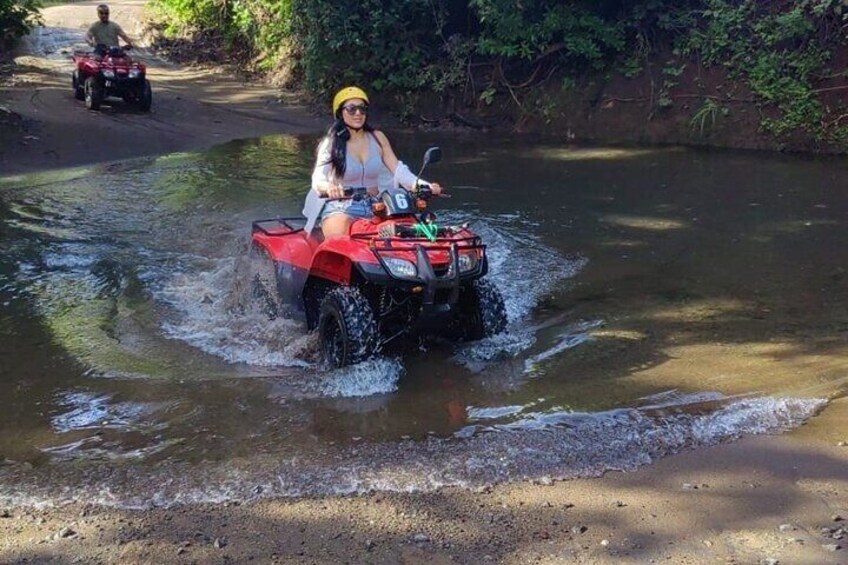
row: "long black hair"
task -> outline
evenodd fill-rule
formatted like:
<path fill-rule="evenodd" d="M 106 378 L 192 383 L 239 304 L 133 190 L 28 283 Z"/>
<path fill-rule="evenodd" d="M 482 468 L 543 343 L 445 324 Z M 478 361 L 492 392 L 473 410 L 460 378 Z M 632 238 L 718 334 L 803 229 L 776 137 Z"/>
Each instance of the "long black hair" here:
<path fill-rule="evenodd" d="M 325 137 L 331 140 L 330 155 L 330 159 L 320 165 L 330 164 L 335 178 L 339 179 L 343 179 L 346 169 L 346 144 L 350 137 L 350 131 L 341 116 L 342 108 L 339 108 L 334 122 L 328 131 Z M 367 132 L 371 133 L 375 129 L 366 121 L 362 129 Z"/>

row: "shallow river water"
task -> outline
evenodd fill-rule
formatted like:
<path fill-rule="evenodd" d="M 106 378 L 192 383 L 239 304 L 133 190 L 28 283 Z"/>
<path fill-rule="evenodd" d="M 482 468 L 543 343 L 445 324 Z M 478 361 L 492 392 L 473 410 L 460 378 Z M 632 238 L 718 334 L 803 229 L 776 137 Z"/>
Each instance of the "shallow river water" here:
<path fill-rule="evenodd" d="M 514 480 L 550 481 L 636 467 L 675 451 L 798 426 L 847 389 L 848 189 L 845 161 L 665 148 L 621 149 L 555 146 L 451 136 L 396 137 L 397 151 L 413 163 L 429 144 L 440 144 L 446 157 L 425 175 L 445 183 L 453 197 L 433 205 L 442 223 L 469 222 L 488 244 L 490 276 L 506 297 L 509 331 L 478 343 L 408 342 L 361 366 L 327 372 L 315 366 L 315 340 L 298 321 L 269 319 L 249 301 L 247 244 L 251 219 L 299 214 L 316 140 L 280 137 L 230 143 L 213 149 L 0 180 L 0 505 L 51 504 L 77 499 L 129 507 L 223 500 L 481 485 Z"/>

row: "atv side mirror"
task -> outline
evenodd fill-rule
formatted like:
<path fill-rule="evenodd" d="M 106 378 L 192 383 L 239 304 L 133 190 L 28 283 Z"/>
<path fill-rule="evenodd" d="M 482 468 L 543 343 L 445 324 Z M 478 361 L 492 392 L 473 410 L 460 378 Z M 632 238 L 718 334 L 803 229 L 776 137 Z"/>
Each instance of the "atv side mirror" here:
<path fill-rule="evenodd" d="M 426 150 L 423 160 L 422 166 L 417 176 L 419 179 L 427 165 L 433 163 L 438 162 L 441 158 L 441 149 L 438 147 L 431 147 Z"/>
<path fill-rule="evenodd" d="M 439 147 L 431 147 L 426 150 L 423 160 L 422 166 L 417 176 L 417 179 L 420 179 L 421 175 L 428 164 L 436 162 L 441 159 L 441 151 Z M 416 179 L 416 184 L 418 182 Z"/>
<path fill-rule="evenodd" d="M 441 160 L 442 155 L 440 147 L 429 147 L 425 153 L 423 161 L 422 169 L 428 165 L 428 164 L 435 163 Z"/>

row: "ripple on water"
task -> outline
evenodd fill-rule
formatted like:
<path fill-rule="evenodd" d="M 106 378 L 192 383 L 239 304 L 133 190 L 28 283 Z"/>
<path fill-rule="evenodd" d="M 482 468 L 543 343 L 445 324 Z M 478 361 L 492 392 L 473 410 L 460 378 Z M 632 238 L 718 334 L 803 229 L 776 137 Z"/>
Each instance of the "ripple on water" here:
<path fill-rule="evenodd" d="M 560 281 L 573 277 L 589 262 L 583 257 L 564 257 L 556 250 L 536 240 L 523 229 L 512 230 L 503 228 L 484 219 L 479 219 L 473 222 L 473 228 L 487 246 L 487 254 L 490 272 L 488 276 L 499 288 L 504 298 L 508 318 L 511 323 L 526 320 L 540 299 L 552 291 Z M 460 218 L 462 222 L 470 218 Z"/>
<path fill-rule="evenodd" d="M 31 470 L 15 465 L 0 466 L 0 504 L 12 506 L 57 504 L 71 500 L 85 500 L 110 506 L 133 507 L 164 506 L 200 502 L 242 501 L 265 497 L 292 497 L 347 494 L 383 490 L 404 492 L 429 491 L 446 486 L 470 488 L 490 484 L 543 478 L 564 479 L 597 476 L 611 470 L 629 470 L 684 449 L 712 445 L 747 435 L 777 433 L 801 424 L 824 406 L 825 400 L 784 398 L 710 399 L 702 405 L 682 396 L 680 406 L 620 409 L 597 413 L 554 412 L 521 414 L 507 406 L 502 413 L 478 413 L 478 423 L 449 438 L 429 437 L 425 440 L 321 447 L 294 457 L 269 454 L 238 460 L 192 466 L 184 463 L 159 464 L 155 467 L 95 465 L 89 468 L 52 465 Z M 513 417 L 509 424 L 484 424 L 486 418 Z"/>

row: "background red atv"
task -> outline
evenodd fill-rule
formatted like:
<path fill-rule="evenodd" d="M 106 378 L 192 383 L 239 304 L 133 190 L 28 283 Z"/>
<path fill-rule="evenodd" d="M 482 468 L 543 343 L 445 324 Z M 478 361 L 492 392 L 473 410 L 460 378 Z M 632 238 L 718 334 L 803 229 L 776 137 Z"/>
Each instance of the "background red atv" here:
<path fill-rule="evenodd" d="M 96 52 L 75 52 L 72 57 L 76 65 L 72 77 L 72 87 L 76 98 L 85 101 L 86 107 L 92 110 L 98 110 L 105 97 L 112 96 L 121 98 L 128 104 L 133 105 L 143 112 L 149 111 L 152 103 L 152 91 L 150 83 L 146 78 L 146 64 L 135 61 L 127 55 L 125 48 L 98 45 L 97 49 L 102 55 Z"/>
<path fill-rule="evenodd" d="M 354 221 L 348 235 L 324 240 L 319 227 L 306 234 L 304 218 L 276 218 L 253 222 L 252 249 L 258 263 L 253 285 L 255 294 L 266 301 L 270 314 L 305 318 L 309 330 L 318 329 L 322 357 L 327 364 L 338 367 L 359 362 L 375 354 L 387 343 L 405 334 L 428 333 L 455 339 L 472 340 L 500 333 L 507 326 L 503 299 L 495 286 L 483 278 L 488 268 L 485 245 L 467 226 L 438 226 L 434 215 L 426 209 L 432 194 L 427 185 L 419 185 L 413 195 L 404 190 L 382 192 L 378 197 L 369 197 L 365 188 L 347 188 L 350 198 L 371 200 L 374 219 Z M 440 149 L 431 147 L 425 155 L 424 166 L 441 158 Z"/>

